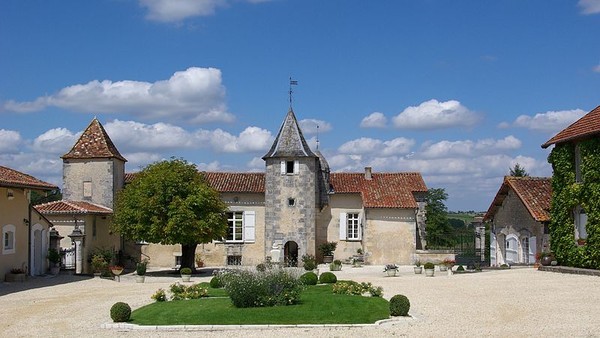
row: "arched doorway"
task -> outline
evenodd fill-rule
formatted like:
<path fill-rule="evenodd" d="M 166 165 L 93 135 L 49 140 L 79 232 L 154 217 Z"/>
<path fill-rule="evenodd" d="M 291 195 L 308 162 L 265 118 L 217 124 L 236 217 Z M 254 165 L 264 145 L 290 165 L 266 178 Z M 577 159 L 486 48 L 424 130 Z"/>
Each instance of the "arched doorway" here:
<path fill-rule="evenodd" d="M 292 241 L 289 241 L 285 243 L 284 248 L 284 262 L 285 266 L 290 266 L 297 267 L 298 265 L 298 246 L 296 242 Z"/>

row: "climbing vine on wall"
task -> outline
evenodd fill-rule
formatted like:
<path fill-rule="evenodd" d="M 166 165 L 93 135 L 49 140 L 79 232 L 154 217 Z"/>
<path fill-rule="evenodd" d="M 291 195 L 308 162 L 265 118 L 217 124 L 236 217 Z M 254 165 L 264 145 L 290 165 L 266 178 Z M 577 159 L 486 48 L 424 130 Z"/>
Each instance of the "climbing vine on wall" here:
<path fill-rule="evenodd" d="M 551 241 L 551 248 L 560 264 L 569 266 L 600 269 L 600 139 L 596 138 L 580 142 L 579 146 L 581 161 L 581 172 L 582 182 L 578 183 L 575 180 L 575 145 L 571 143 L 557 145 L 552 151 L 548 159 L 553 168 L 552 188 L 553 192 L 551 211 L 550 235 Z M 581 206 L 586 212 L 588 219 L 586 227 L 587 235 L 586 245 L 578 246 L 575 239 L 574 211 L 577 206 Z"/>

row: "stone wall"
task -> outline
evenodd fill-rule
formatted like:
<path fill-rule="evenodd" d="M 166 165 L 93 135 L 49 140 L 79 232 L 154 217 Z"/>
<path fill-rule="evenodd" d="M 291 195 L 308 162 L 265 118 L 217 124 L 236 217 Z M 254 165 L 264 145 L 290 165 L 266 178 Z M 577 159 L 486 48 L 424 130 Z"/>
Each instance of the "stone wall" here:
<path fill-rule="evenodd" d="M 68 159 L 63 162 L 63 186 L 62 191 L 64 200 L 75 200 L 88 201 L 112 208 L 116 192 L 121 189 L 124 175 L 124 163 L 116 159 L 89 159 L 84 160 L 74 159 Z M 84 182 L 91 182 L 91 197 L 84 196 Z"/>

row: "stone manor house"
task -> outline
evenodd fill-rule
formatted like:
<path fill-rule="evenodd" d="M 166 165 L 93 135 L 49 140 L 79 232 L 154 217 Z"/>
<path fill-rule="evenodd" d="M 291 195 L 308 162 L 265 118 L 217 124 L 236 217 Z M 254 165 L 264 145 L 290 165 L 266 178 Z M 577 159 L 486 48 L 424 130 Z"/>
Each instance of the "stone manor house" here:
<path fill-rule="evenodd" d="M 425 197 L 427 188 L 420 173 L 410 172 L 382 173 L 373 172 L 370 166 L 360 173 L 331 173 L 328 163 L 319 150 L 313 150 L 308 146 L 292 108 L 286 116 L 273 144 L 264 157 L 266 171 L 241 173 L 227 172 L 203 172 L 206 182 L 219 192 L 229 208 L 229 234 L 224 240 L 198 245 L 197 252 L 208 266 L 237 265 L 255 265 L 266 260 L 274 249 L 280 249 L 286 262 L 298 261 L 305 253 L 321 257 L 317 249 L 320 244 L 329 241 L 338 242 L 334 255 L 336 259 L 347 259 L 361 249 L 365 254 L 367 264 L 412 264 L 421 249 L 425 248 Z M 62 236 L 61 247 L 71 247 L 75 241 L 69 234 L 76 230 L 79 260 L 78 272 L 90 272 L 85 258 L 96 248 L 108 248 L 138 259 L 148 258 L 150 266 L 174 267 L 181 252 L 180 246 L 144 243 L 129 243 L 110 231 L 112 209 L 116 194 L 135 178 L 135 173 L 125 173 L 125 159 L 120 153 L 99 121 L 94 118 L 70 151 L 63 156 L 63 200 L 39 205 L 35 208 L 51 221 Z"/>

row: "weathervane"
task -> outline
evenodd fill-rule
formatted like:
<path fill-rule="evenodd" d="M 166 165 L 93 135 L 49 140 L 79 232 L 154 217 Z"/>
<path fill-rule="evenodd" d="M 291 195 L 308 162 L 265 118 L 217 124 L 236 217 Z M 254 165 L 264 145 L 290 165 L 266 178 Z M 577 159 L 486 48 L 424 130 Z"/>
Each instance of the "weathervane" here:
<path fill-rule="evenodd" d="M 292 108 L 292 104 L 293 100 L 292 95 L 293 91 L 292 89 L 292 85 L 298 85 L 298 81 L 296 80 L 292 80 L 291 76 L 289 79 L 290 80 L 289 95 L 290 109 Z"/>
<path fill-rule="evenodd" d="M 319 150 L 319 126 L 317 123 L 316 128 L 316 149 Z"/>

